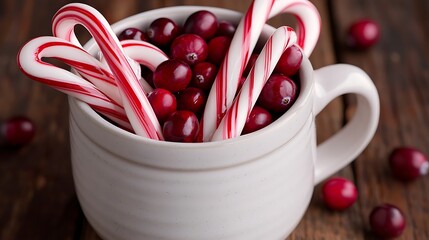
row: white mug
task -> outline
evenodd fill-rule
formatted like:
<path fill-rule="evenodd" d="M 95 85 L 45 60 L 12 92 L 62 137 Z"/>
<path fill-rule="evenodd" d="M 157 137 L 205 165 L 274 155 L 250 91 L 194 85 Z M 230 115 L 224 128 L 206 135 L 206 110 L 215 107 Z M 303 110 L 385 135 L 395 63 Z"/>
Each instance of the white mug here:
<path fill-rule="evenodd" d="M 315 185 L 351 162 L 368 144 L 375 132 L 379 117 L 379 98 L 375 87 L 370 78 L 359 68 L 343 64 L 333 65 L 314 71 L 308 59 L 304 57 L 300 71 L 301 89 L 296 102 L 283 116 L 268 126 L 258 131 L 232 139 L 215 142 L 199 143 L 177 143 L 147 139 L 119 129 L 102 118 L 86 104 L 70 97 L 70 131 L 73 175 L 77 194 L 84 213 L 91 225 L 103 239 L 120 240 L 160 239 L 165 240 L 268 240 L 285 239 L 299 222 L 308 207 Z M 316 145 L 315 117 L 332 99 L 347 93 L 357 94 L 357 112 L 349 123 L 336 134 L 320 145 Z M 166 8 L 145 12 L 125 19 L 113 25 L 114 32 L 118 33 L 128 27 L 146 27 L 155 18 L 166 16 L 180 22 L 197 10 L 206 9 L 213 12 L 221 19 L 238 22 L 241 13 L 217 8 L 188 6 Z M 91 41 L 84 47 L 95 55 L 98 47 Z M 275 30 L 267 25 L 263 30 L 266 37 Z"/>

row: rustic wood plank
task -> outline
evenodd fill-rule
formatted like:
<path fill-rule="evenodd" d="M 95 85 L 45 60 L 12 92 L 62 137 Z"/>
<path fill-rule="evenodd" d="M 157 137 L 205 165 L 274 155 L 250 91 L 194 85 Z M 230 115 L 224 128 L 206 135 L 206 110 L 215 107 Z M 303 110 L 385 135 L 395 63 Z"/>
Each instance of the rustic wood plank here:
<path fill-rule="evenodd" d="M 404 184 L 392 178 L 387 165 L 387 156 L 394 147 L 404 145 L 414 146 L 421 149 L 427 153 L 429 142 L 427 127 L 428 117 L 428 104 L 429 100 L 427 95 L 428 85 L 428 63 L 427 58 L 429 51 L 427 44 L 429 37 L 429 31 L 427 19 L 429 7 L 426 1 L 378 1 L 354 0 L 348 1 L 332 0 L 333 18 L 336 24 L 335 28 L 339 42 L 344 43 L 344 33 L 351 22 L 362 17 L 368 17 L 377 21 L 381 27 L 382 37 L 378 45 L 368 51 L 362 52 L 351 51 L 340 45 L 338 49 L 339 60 L 356 65 L 364 69 L 373 79 L 380 93 L 381 109 L 380 124 L 375 137 L 369 147 L 355 162 L 357 181 L 361 197 L 359 201 L 362 208 L 361 219 L 366 222 L 366 239 L 378 239 L 369 232 L 367 220 L 369 213 L 374 206 L 386 202 L 397 205 L 406 215 L 408 227 L 399 239 L 429 239 L 429 224 L 426 220 L 429 210 L 427 206 L 429 181 L 427 177 L 412 183 Z M 350 109 L 354 109 L 354 100 L 350 99 Z"/>
<path fill-rule="evenodd" d="M 0 16 L 0 25 L 3 30 L 0 39 L 0 101 L 2 108 L 0 115 L 1 120 L 16 114 L 26 115 L 33 119 L 37 127 L 37 135 L 31 145 L 16 151 L 0 152 L 0 190 L 2 194 L 0 202 L 0 239 L 72 239 L 75 231 L 75 224 L 79 209 L 74 193 L 70 169 L 68 139 L 68 109 L 65 96 L 55 91 L 29 80 L 20 73 L 16 65 L 16 54 L 23 43 L 34 36 L 50 33 L 50 23 L 53 11 L 65 3 L 60 1 L 55 2 L 28 0 L 24 1 L 2 1 L 2 12 Z M 45 8 L 35 6 L 39 4 Z"/>

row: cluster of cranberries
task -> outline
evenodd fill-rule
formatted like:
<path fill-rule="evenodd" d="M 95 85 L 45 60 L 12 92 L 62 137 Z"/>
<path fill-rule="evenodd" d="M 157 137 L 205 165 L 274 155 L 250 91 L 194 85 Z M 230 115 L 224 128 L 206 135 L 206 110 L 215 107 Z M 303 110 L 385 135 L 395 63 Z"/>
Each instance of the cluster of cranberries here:
<path fill-rule="evenodd" d="M 411 181 L 427 174 L 429 170 L 429 162 L 427 157 L 422 152 L 417 149 L 409 147 L 398 147 L 393 150 L 388 158 L 391 171 L 394 177 L 402 181 Z M 394 238 L 400 236 L 405 228 L 406 224 L 404 215 L 399 208 L 391 204 L 385 203 L 374 208 L 371 212 L 369 218 L 369 223 L 373 232 L 378 236 L 387 239 Z M 322 196 L 325 203 L 330 209 L 337 210 L 345 210 L 354 204 L 358 196 L 358 192 L 356 186 L 350 180 L 339 177 L 333 177 L 325 182 L 322 189 Z"/>
<path fill-rule="evenodd" d="M 221 64 L 228 50 L 236 28 L 232 23 L 225 21 L 219 21 L 215 15 L 208 11 L 203 10 L 192 13 L 181 27 L 175 21 L 164 17 L 156 19 L 144 30 L 133 28 L 126 29 L 118 36 L 120 40 L 129 39 L 135 39 L 149 42 L 160 48 L 169 56 L 169 60 L 160 64 L 153 72 L 143 66 L 142 77 L 155 89 L 148 94 L 148 99 L 163 129 L 163 134 L 166 141 L 183 142 L 193 142 L 200 141 L 197 137 L 199 126 L 199 120 L 204 110 L 207 98 Z M 268 125 L 277 117 L 287 111 L 296 99 L 298 92 L 297 82 L 295 76 L 301 64 L 303 55 L 300 49 L 294 46 L 285 51 L 274 72 L 267 82 L 256 105 L 250 115 L 243 130 L 243 135 L 260 129 Z M 238 87 L 240 88 L 249 73 L 259 54 L 255 53 L 251 55 Z"/>

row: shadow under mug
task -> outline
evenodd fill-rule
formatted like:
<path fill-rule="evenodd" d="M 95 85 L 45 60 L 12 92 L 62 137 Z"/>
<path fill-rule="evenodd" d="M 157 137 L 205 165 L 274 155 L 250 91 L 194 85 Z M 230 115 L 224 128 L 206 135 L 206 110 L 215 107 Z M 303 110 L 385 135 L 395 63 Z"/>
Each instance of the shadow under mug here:
<path fill-rule="evenodd" d="M 176 143 L 147 139 L 119 129 L 102 118 L 86 104 L 70 97 L 70 131 L 73 175 L 77 194 L 85 216 L 101 238 L 114 240 L 123 239 L 132 240 L 145 239 L 184 240 L 243 240 L 263 240 L 285 239 L 299 222 L 308 207 L 315 185 L 348 164 L 366 147 L 376 130 L 379 116 L 379 101 L 376 89 L 370 78 L 359 68 L 343 64 L 328 66 L 315 71 L 305 56 L 300 71 L 301 87 L 300 94 L 293 106 L 280 118 L 268 126 L 256 132 L 224 141 L 201 143 Z M 315 117 L 332 99 L 347 93 L 356 94 L 358 101 L 356 114 L 346 126 L 328 140 L 317 146 L 316 141 Z M 208 9 L 222 19 L 238 23 L 241 13 L 218 8 L 181 6 L 154 10 L 131 16 L 111 26 L 117 34 L 128 27 L 145 28 L 155 18 L 166 16 L 182 23 L 186 17 L 197 10 Z M 94 55 L 97 51 L 96 44 L 92 40 L 84 46 Z M 262 34 L 266 38 L 275 30 L 267 25 Z"/>

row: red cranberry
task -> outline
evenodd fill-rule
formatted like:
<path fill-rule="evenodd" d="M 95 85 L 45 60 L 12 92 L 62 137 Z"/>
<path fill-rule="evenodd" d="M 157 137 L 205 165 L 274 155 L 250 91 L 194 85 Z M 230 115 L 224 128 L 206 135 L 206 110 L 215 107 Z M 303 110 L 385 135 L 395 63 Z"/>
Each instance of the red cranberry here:
<path fill-rule="evenodd" d="M 247 77 L 249 74 L 251 70 L 255 64 L 256 61 L 259 55 L 260 54 L 252 54 L 244 70 L 243 75 Z"/>
<path fill-rule="evenodd" d="M 167 90 L 161 88 L 157 88 L 148 94 L 148 99 L 158 119 L 161 124 L 174 112 L 176 111 L 177 104 L 175 96 L 172 93 Z"/>
<path fill-rule="evenodd" d="M 290 77 L 296 74 L 298 71 L 301 65 L 303 57 L 303 54 L 301 50 L 298 46 L 294 45 L 290 46 L 292 47 L 287 48 L 280 58 L 275 68 L 275 72 L 283 74 Z"/>
<path fill-rule="evenodd" d="M 15 147 L 19 147 L 24 145 L 30 142 L 34 136 L 35 132 L 35 127 L 33 123 L 29 118 L 21 116 L 16 116 L 11 118 L 10 118 L 3 122 L 0 126 L 0 143 L 4 143 L 5 145 Z"/>
<path fill-rule="evenodd" d="M 348 29 L 347 42 L 346 42 L 349 47 L 357 49 L 366 49 L 374 45 L 378 40 L 380 36 L 380 32 L 378 24 L 374 21 L 369 19 L 363 19 L 353 23 Z"/>
<path fill-rule="evenodd" d="M 118 38 L 122 41 L 123 40 L 131 39 L 135 40 L 148 41 L 148 38 L 145 33 L 140 30 L 136 28 L 128 28 L 121 32 Z"/>
<path fill-rule="evenodd" d="M 339 177 L 335 177 L 326 181 L 323 186 L 322 192 L 322 196 L 325 203 L 330 209 L 337 210 L 344 210 L 348 208 L 355 203 L 356 199 L 357 199 L 358 193 L 354 183 L 344 178 Z"/>
<path fill-rule="evenodd" d="M 196 34 L 200 36 L 205 40 L 207 40 L 211 38 L 216 34 L 218 27 L 218 22 L 217 18 L 214 14 L 210 12 L 205 10 L 201 10 L 196 12 L 189 16 L 185 22 L 184 27 L 184 31 L 185 33 L 189 33 Z"/>
<path fill-rule="evenodd" d="M 246 121 L 245 125 L 243 129 L 242 134 L 246 134 L 257 131 L 258 130 L 263 128 L 271 123 L 272 123 L 272 117 L 270 113 L 266 110 L 263 108 L 258 106 L 254 106 L 249 115 L 249 116 Z"/>
<path fill-rule="evenodd" d="M 389 204 L 385 204 L 375 207 L 370 214 L 370 225 L 372 230 L 378 237 L 390 239 L 388 238 L 395 238 L 401 235 L 405 228 L 406 224 L 405 219 L 403 214 L 396 206 Z"/>
<path fill-rule="evenodd" d="M 220 36 L 226 36 L 231 38 L 233 37 L 236 30 L 236 27 L 231 23 L 227 21 L 220 21 L 219 23 L 217 35 Z"/>
<path fill-rule="evenodd" d="M 197 63 L 205 61 L 208 55 L 208 47 L 206 43 L 202 38 L 197 35 L 193 34 L 183 34 L 175 39 L 171 45 L 170 50 L 171 57 L 180 59 L 192 66 Z"/>
<path fill-rule="evenodd" d="M 175 22 L 170 19 L 166 18 L 158 18 L 151 23 L 147 31 L 147 34 L 152 43 L 160 47 L 166 46 L 168 45 L 178 36 L 179 32 L 179 28 Z"/>
<path fill-rule="evenodd" d="M 277 74 L 273 74 L 268 80 L 263 88 L 258 100 L 259 104 L 266 109 L 270 111 L 281 113 L 287 111 L 291 107 L 295 100 L 297 96 L 297 87 L 294 81 L 288 77 L 283 75 Z"/>
<path fill-rule="evenodd" d="M 179 110 L 171 114 L 169 118 L 166 121 L 163 126 L 163 134 L 166 141 L 179 142 L 194 142 L 199 126 L 198 120 L 194 113 L 190 111 L 183 110 Z"/>
<path fill-rule="evenodd" d="M 213 84 L 214 80 L 215 80 L 218 69 L 217 68 L 214 64 L 207 62 L 202 62 L 194 65 L 192 71 L 193 69 L 193 76 L 191 81 L 191 85 L 200 89 L 204 91 L 209 91 Z"/>
<path fill-rule="evenodd" d="M 171 59 L 165 61 L 158 66 L 155 70 L 153 74 L 153 79 L 154 85 L 158 88 L 163 88 L 168 90 L 174 92 L 182 90 L 186 88 L 190 82 L 192 77 L 192 72 L 190 67 L 184 62 L 180 60 L 176 59 Z"/>
<path fill-rule="evenodd" d="M 192 112 L 198 115 L 202 110 L 205 105 L 206 101 L 206 97 L 204 92 L 200 89 L 191 87 L 189 87 L 177 93 L 177 109 L 180 110 L 187 110 Z"/>
<path fill-rule="evenodd" d="M 220 65 L 223 61 L 226 54 L 229 48 L 231 42 L 231 38 L 229 37 L 223 36 L 219 36 L 210 40 L 208 44 L 208 61 L 209 61 L 217 65 Z"/>
<path fill-rule="evenodd" d="M 420 151 L 414 148 L 408 147 L 399 147 L 394 149 L 391 153 L 389 157 L 389 162 L 390 168 L 394 176 L 399 179 L 405 181 L 410 181 L 418 178 L 423 175 L 427 174 L 429 170 L 429 165 L 428 158 Z"/>

